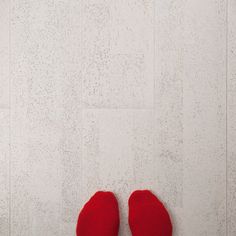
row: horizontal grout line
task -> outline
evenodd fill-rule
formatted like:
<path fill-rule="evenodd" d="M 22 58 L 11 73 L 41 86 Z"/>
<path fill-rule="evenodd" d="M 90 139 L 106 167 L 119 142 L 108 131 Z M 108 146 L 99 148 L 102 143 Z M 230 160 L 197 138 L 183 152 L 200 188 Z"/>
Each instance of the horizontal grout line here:
<path fill-rule="evenodd" d="M 129 107 L 125 107 L 127 108 L 123 107 L 124 108 L 120 107 L 78 107 L 78 110 L 152 110 L 155 108 L 153 107 L 141 108 Z M 0 104 L 0 110 L 10 110 L 10 107 L 8 106 L 1 106 Z"/>
<path fill-rule="evenodd" d="M 0 105 L 0 110 L 10 110 L 10 106 L 8 106 Z"/>
<path fill-rule="evenodd" d="M 155 109 L 151 107 L 149 108 L 122 108 L 116 107 L 118 108 L 114 107 L 98 107 L 100 108 L 96 107 L 92 108 L 94 107 L 86 107 L 88 108 L 83 107 L 79 109 L 84 110 L 151 110 Z"/>
<path fill-rule="evenodd" d="M 153 109 L 156 107 L 152 105 L 150 106 L 145 107 L 133 106 L 135 107 L 127 106 L 100 106 L 84 104 L 82 104 L 77 106 L 79 107 L 77 108 L 82 109 L 110 109 L 125 110 L 129 110 L 133 109 L 138 110 L 142 110 Z"/>
<path fill-rule="evenodd" d="M 152 110 L 155 108 L 153 107 L 141 108 L 125 107 L 127 108 L 123 107 L 124 108 L 120 107 L 78 107 L 78 110 Z M 10 110 L 10 107 L 6 106 L 1 106 L 0 104 L 0 110 Z"/>

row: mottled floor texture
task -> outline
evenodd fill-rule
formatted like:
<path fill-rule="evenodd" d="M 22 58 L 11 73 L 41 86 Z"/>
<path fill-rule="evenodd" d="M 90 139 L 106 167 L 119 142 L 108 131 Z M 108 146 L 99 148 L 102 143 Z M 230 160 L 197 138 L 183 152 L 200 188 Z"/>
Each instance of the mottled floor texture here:
<path fill-rule="evenodd" d="M 121 236 L 130 236 L 127 219 L 128 197 L 133 190 L 146 188 L 152 190 L 165 204 L 171 214 L 174 228 L 174 236 L 236 236 L 236 230 L 236 13 L 236 0 L 0 0 L 0 236 L 74 236 L 78 212 L 91 195 L 99 189 L 114 191 L 119 201 L 121 212 Z"/>

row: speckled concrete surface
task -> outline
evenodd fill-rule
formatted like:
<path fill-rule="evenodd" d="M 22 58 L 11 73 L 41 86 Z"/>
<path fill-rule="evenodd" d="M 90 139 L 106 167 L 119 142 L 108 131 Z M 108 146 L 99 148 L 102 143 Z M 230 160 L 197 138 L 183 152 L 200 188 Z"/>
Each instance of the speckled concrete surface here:
<path fill-rule="evenodd" d="M 236 2 L 231 0 L 37 0 L 0 0 L 0 209 L 0 236 L 62 236 L 75 235 L 75 228 L 78 212 L 89 197 L 98 189 L 113 190 L 119 199 L 121 220 L 120 236 L 130 235 L 127 219 L 127 200 L 133 190 L 141 188 L 152 189 L 165 203 L 171 214 L 174 226 L 174 236 L 236 236 L 236 127 L 236 42 Z"/>
<path fill-rule="evenodd" d="M 227 199 L 228 205 L 227 212 L 228 210 L 227 219 L 227 223 L 228 235 L 236 235 L 236 144 L 235 146 L 236 140 L 236 95 L 235 97 L 236 89 L 236 13 L 235 15 L 236 9 L 236 2 L 232 0 L 229 1 L 228 22 L 228 82 L 228 114 L 227 112 L 228 118 L 228 133 L 227 137 L 228 149 L 227 174 L 228 178 L 227 185 Z"/>

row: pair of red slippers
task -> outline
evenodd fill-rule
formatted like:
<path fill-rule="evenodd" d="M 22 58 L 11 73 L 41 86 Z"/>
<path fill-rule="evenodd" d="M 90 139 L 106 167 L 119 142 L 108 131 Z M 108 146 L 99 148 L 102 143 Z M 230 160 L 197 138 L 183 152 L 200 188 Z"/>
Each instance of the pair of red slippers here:
<path fill-rule="evenodd" d="M 172 236 L 172 226 L 169 214 L 162 203 L 154 194 L 147 190 L 137 190 L 131 194 L 128 204 L 129 204 L 129 225 L 133 236 Z M 119 228 L 119 212 L 117 199 L 112 192 L 103 192 L 101 191 L 96 193 L 84 206 L 79 215 L 76 231 L 77 236 L 118 236 Z"/>

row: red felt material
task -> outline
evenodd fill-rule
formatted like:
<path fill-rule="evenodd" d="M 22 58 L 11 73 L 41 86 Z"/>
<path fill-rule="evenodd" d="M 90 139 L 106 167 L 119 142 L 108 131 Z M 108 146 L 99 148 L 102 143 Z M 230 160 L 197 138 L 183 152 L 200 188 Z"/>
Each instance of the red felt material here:
<path fill-rule="evenodd" d="M 109 192 L 105 192 L 99 191 L 93 196 L 91 198 L 84 206 L 79 215 L 77 225 L 76 232 L 77 236 L 117 236 L 119 229 L 119 216 L 118 203 L 116 198 L 113 193 Z"/>
<path fill-rule="evenodd" d="M 172 236 L 172 226 L 171 222 L 170 217 L 166 209 L 162 203 L 154 194 L 147 190 L 137 190 L 130 195 L 129 202 L 129 223 L 132 234 L 132 236 Z"/>

